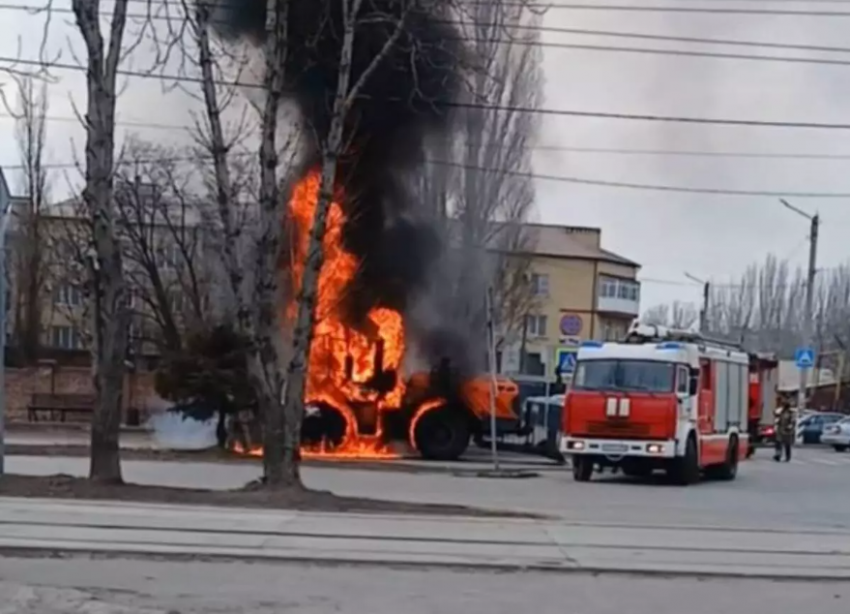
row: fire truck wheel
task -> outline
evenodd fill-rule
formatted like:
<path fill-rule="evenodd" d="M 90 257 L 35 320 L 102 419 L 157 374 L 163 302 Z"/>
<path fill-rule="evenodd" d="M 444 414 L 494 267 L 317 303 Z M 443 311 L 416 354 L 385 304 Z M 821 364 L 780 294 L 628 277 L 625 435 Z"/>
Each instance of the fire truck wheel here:
<path fill-rule="evenodd" d="M 672 465 L 668 468 L 668 474 L 676 484 L 685 486 L 696 483 L 700 477 L 700 471 L 698 453 L 695 437 L 692 435 L 688 437 L 684 456 L 674 460 Z"/>
<path fill-rule="evenodd" d="M 726 456 L 726 461 L 721 465 L 717 467 L 716 475 L 717 479 L 730 481 L 736 479 L 739 464 L 738 453 L 738 438 L 733 435 L 730 439 L 729 447 Z"/>
<path fill-rule="evenodd" d="M 572 469 L 574 480 L 580 482 L 588 482 L 591 480 L 593 472 L 594 464 L 592 459 L 586 456 L 574 455 L 572 458 Z"/>
<path fill-rule="evenodd" d="M 416 425 L 414 435 L 415 443 L 417 448 L 424 459 L 444 461 L 457 460 L 466 450 L 470 441 L 470 433 L 469 422 L 465 414 L 460 411 L 453 411 L 447 407 L 440 407 L 429 411 L 423 415 Z"/>

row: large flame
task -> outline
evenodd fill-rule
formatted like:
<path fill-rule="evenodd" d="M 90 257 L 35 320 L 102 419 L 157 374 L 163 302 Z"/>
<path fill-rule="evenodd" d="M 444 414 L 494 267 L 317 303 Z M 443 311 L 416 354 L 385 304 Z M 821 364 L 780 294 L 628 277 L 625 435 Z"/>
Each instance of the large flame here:
<path fill-rule="evenodd" d="M 344 249 L 342 239 L 345 215 L 336 197 L 328 210 L 326 230 L 323 239 L 324 261 L 320 270 L 315 323 L 310 347 L 305 396 L 305 405 L 328 405 L 338 411 L 346 421 L 345 434 L 341 443 L 334 445 L 326 441 L 314 446 L 302 446 L 302 457 L 369 458 L 395 458 L 397 454 L 381 442 L 381 411 L 400 407 L 405 390 L 405 382 L 399 371 L 405 350 L 405 330 L 401 314 L 393 310 L 382 308 L 373 309 L 368 313 L 366 325 L 357 330 L 343 322 L 341 309 L 346 288 L 357 272 L 358 262 L 354 255 Z M 289 214 L 294 236 L 290 263 L 292 288 L 300 288 L 304 275 L 306 259 L 322 175 L 314 169 L 298 182 L 289 201 Z M 353 405 L 370 405 L 378 412 L 377 431 L 367 435 L 359 434 Z M 376 356 L 380 356 L 382 370 L 394 372 L 395 378 L 378 390 L 366 384 L 377 375 Z M 287 321 L 294 322 L 299 304 L 293 300 L 286 306 L 285 313 Z M 258 456 L 262 454 L 261 449 L 236 450 Z"/>

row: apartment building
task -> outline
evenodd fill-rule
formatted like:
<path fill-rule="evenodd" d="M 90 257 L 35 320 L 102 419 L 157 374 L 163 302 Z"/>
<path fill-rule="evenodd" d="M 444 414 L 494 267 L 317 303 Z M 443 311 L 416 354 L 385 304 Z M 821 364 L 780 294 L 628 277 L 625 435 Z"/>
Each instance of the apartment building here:
<path fill-rule="evenodd" d="M 624 335 L 630 323 L 639 314 L 640 286 L 637 277 L 640 265 L 627 258 L 602 248 L 601 228 L 528 224 L 532 255 L 530 269 L 536 304 L 527 315 L 523 334 L 503 351 L 502 372 L 546 376 L 553 376 L 560 362 L 564 373 L 568 374 L 577 348 L 583 340 L 614 340 Z"/>

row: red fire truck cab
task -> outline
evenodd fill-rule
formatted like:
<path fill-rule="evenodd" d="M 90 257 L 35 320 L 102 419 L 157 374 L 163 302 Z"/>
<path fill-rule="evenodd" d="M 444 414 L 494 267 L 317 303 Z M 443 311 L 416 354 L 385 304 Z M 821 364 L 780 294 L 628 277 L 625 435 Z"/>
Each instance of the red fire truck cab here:
<path fill-rule="evenodd" d="M 736 346 L 707 339 L 697 333 L 634 322 L 623 342 L 586 342 L 579 348 L 573 381 L 565 400 L 561 452 L 571 457 L 574 477 L 578 481 L 590 481 L 595 466 L 616 465 L 627 475 L 647 475 L 657 469 L 663 469 L 675 482 L 685 485 L 697 482 L 703 474 L 729 480 L 736 478 L 739 461 L 747 456 L 748 443 L 749 355 Z"/>

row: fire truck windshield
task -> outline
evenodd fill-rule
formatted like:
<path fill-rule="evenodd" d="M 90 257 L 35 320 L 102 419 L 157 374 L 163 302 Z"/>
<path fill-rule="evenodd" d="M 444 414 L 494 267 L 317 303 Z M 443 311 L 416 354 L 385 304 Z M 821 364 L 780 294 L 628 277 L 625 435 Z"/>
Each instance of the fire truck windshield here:
<path fill-rule="evenodd" d="M 642 360 L 631 360 L 602 359 L 598 360 L 584 360 L 578 362 L 572 388 L 579 390 L 622 391 L 644 391 L 656 393 L 668 393 L 674 391 L 675 373 L 675 365 L 670 363 Z"/>

